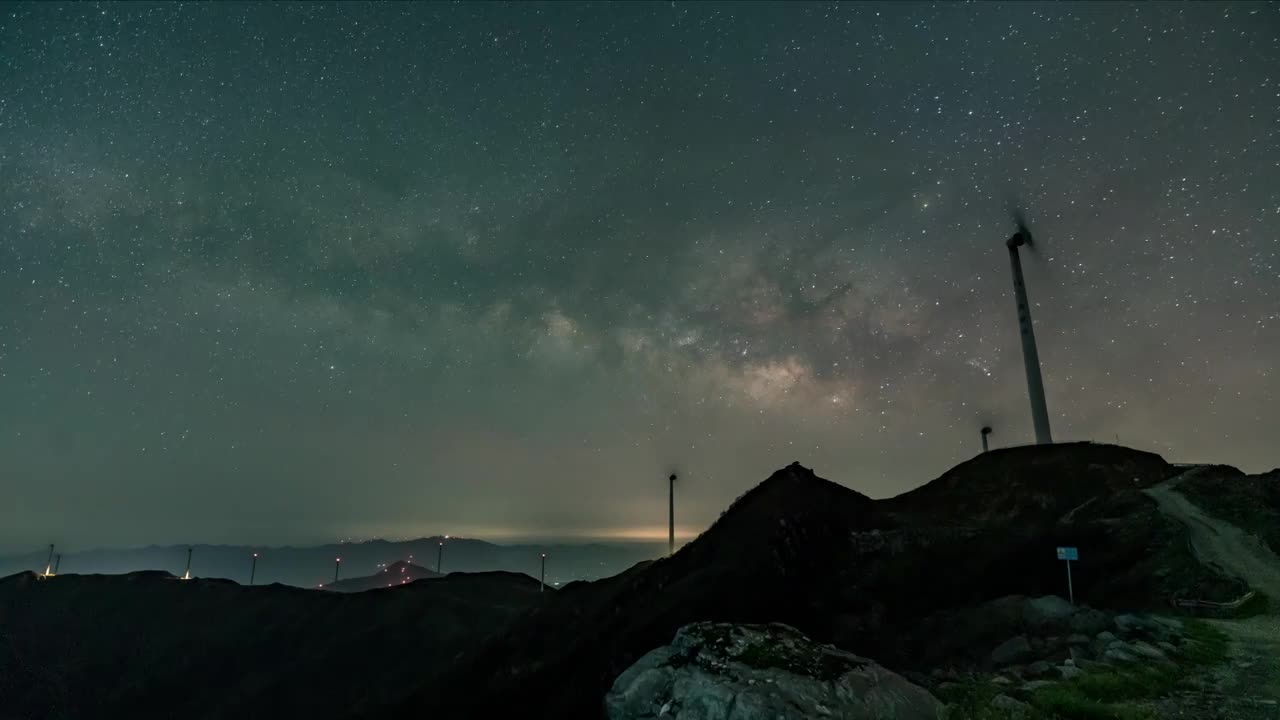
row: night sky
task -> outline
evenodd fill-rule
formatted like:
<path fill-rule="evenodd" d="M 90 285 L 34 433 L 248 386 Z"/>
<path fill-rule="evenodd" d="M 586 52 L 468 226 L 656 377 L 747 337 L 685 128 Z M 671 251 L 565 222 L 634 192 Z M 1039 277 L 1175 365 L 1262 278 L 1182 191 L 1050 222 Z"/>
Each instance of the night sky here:
<path fill-rule="evenodd" d="M 665 536 L 666 472 L 681 471 L 679 523 L 684 534 L 702 531 L 733 498 L 792 460 L 875 498 L 917 487 L 978 451 L 980 424 L 992 422 L 997 446 L 1033 439 L 1005 246 L 1012 203 L 1026 206 L 1040 254 L 1024 257 L 1055 439 L 1118 441 L 1180 462 L 1217 461 L 1258 472 L 1280 464 L 1280 4 L 578 4 L 372 5 L 4 4 L 0 26 L 0 550 L 187 542 L 293 543 L 454 533 L 492 539 Z"/>

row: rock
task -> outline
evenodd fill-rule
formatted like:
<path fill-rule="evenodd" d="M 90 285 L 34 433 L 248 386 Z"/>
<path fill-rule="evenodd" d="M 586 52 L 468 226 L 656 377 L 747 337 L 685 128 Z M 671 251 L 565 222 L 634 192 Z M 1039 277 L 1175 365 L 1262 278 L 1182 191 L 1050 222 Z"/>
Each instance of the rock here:
<path fill-rule="evenodd" d="M 1017 719 L 1026 718 L 1032 707 L 1027 703 L 1023 702 L 1004 694 L 999 694 L 992 698 L 990 705 L 992 708 L 1000 710 L 1010 718 Z"/>
<path fill-rule="evenodd" d="M 1120 647 L 1113 647 L 1108 649 L 1101 655 L 1103 662 L 1120 663 L 1130 663 L 1134 662 L 1138 659 L 1125 649 Z"/>
<path fill-rule="evenodd" d="M 1067 601 L 1057 596 L 1050 595 L 1037 598 L 1028 599 L 1024 605 L 1023 618 L 1027 625 L 1037 629 L 1048 626 L 1065 626 L 1075 612 L 1075 608 Z"/>
<path fill-rule="evenodd" d="M 1073 646 L 1069 648 L 1070 659 L 1069 659 L 1073 664 L 1078 665 L 1083 661 L 1089 660 L 1091 656 L 1085 646 Z"/>
<path fill-rule="evenodd" d="M 1006 641 L 994 649 L 991 654 L 992 661 L 999 666 L 1003 666 L 1019 662 L 1029 657 L 1032 653 L 1032 646 L 1025 635 L 1020 635 Z"/>
<path fill-rule="evenodd" d="M 1185 628 L 1184 623 L 1179 619 L 1159 616 L 1152 616 L 1148 619 L 1154 624 L 1167 629 L 1172 632 L 1179 634 L 1183 633 Z"/>
<path fill-rule="evenodd" d="M 1046 680 L 1033 680 L 1022 684 L 1021 689 L 1022 691 L 1030 693 L 1041 688 L 1056 684 L 1052 681 Z"/>
<path fill-rule="evenodd" d="M 999 685 L 1011 685 L 1012 681 L 1009 677 L 1001 675 L 1002 676 L 997 676 L 991 679 L 991 683 Z"/>
<path fill-rule="evenodd" d="M 1105 612 L 1089 608 L 1084 608 L 1077 611 L 1070 619 L 1069 626 L 1072 632 L 1091 636 L 1107 629 L 1110 625 L 1110 620 Z"/>
<path fill-rule="evenodd" d="M 1129 648 L 1130 653 L 1140 657 L 1162 662 L 1170 662 L 1164 651 L 1144 641 L 1139 640 L 1131 644 Z"/>
<path fill-rule="evenodd" d="M 1056 667 L 1062 680 L 1071 680 L 1083 674 L 1082 670 L 1074 665 L 1064 665 Z"/>
<path fill-rule="evenodd" d="M 1043 677 L 1049 674 L 1053 666 L 1048 662 L 1041 660 L 1029 664 L 1023 674 L 1024 677 L 1035 678 Z"/>
<path fill-rule="evenodd" d="M 1122 634 L 1127 634 L 1139 630 L 1147 628 L 1148 624 L 1144 619 L 1139 616 L 1130 614 L 1121 614 L 1114 617 L 1114 624 L 1117 631 Z"/>
<path fill-rule="evenodd" d="M 1177 652 L 1177 648 L 1172 643 L 1165 641 L 1161 641 L 1156 643 L 1157 647 L 1161 648 L 1166 654 L 1171 653 Z"/>
<path fill-rule="evenodd" d="M 1109 643 L 1117 639 L 1116 635 L 1110 632 L 1106 631 L 1102 631 L 1096 635 L 1096 639 L 1105 643 Z"/>
<path fill-rule="evenodd" d="M 815 644 L 797 630 L 785 625 L 738 625 L 718 623 L 697 623 L 680 628 L 670 645 L 650 651 L 617 677 L 604 702 L 609 720 L 662 717 L 674 720 L 759 720 L 781 717 L 834 717 L 864 720 L 891 717 L 907 720 L 941 720 L 945 707 L 924 689 L 865 658 L 832 647 Z"/>
<path fill-rule="evenodd" d="M 1087 635 L 1076 633 L 1069 636 L 1067 641 L 1069 645 L 1089 645 L 1090 639 Z"/>

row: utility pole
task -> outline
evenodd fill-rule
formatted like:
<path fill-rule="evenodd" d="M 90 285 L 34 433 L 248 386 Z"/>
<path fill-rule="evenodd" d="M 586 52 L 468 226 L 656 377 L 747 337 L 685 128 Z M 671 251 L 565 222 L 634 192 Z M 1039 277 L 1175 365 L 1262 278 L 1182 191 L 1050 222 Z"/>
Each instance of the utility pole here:
<path fill-rule="evenodd" d="M 436 570 L 437 574 L 441 574 L 442 570 L 443 541 L 441 540 L 438 545 L 438 549 L 437 564 Z"/>
<path fill-rule="evenodd" d="M 60 565 L 60 561 L 63 553 L 57 553 L 55 556 L 53 571 L 53 574 L 57 575 Z"/>
<path fill-rule="evenodd" d="M 251 573 L 249 581 L 249 585 L 253 586 L 256 573 L 256 565 L 258 557 L 258 553 L 254 552 L 252 555 Z"/>
<path fill-rule="evenodd" d="M 546 558 L 546 553 L 542 553 L 541 556 L 540 590 L 540 592 L 545 592 L 545 580 Z"/>
<path fill-rule="evenodd" d="M 334 583 L 337 583 L 339 579 L 339 574 L 341 561 L 341 557 L 335 558 L 335 564 Z"/>

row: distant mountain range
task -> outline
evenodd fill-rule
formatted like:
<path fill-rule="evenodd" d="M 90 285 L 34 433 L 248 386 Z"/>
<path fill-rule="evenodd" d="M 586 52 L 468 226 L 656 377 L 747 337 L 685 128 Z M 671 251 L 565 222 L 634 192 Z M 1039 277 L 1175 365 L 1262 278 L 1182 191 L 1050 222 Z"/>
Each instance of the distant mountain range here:
<path fill-rule="evenodd" d="M 532 544 L 502 545 L 474 539 L 437 536 L 397 542 L 381 540 L 302 547 L 274 547 L 214 545 L 193 545 L 191 574 L 195 577 L 229 579 L 246 585 L 249 581 L 253 553 L 258 553 L 254 584 L 280 583 L 293 586 L 315 588 L 332 581 L 335 559 L 342 558 L 342 575 L 359 576 L 375 573 L 394 562 L 409 562 L 435 572 L 437 559 L 441 560 L 443 572 L 515 572 L 538 577 L 542 553 L 547 553 L 547 583 L 563 584 L 577 580 L 591 580 L 614 575 L 643 560 L 663 555 L 666 546 L 652 543 Z M 184 575 L 188 545 L 173 545 L 126 549 L 106 549 L 64 553 L 59 572 L 81 574 L 121 574 L 143 570 L 162 570 L 177 576 Z M 44 572 L 48 550 L 31 553 L 0 557 L 0 577 L 24 571 Z"/>

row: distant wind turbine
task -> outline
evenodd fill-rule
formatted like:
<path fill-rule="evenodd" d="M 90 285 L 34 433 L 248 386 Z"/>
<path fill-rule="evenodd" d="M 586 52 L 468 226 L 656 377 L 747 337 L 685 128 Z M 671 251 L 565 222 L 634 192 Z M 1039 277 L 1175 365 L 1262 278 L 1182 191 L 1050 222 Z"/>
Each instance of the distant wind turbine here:
<path fill-rule="evenodd" d="M 673 473 L 668 477 L 669 483 L 669 556 L 674 554 L 675 538 L 674 488 L 677 478 L 677 473 Z"/>

